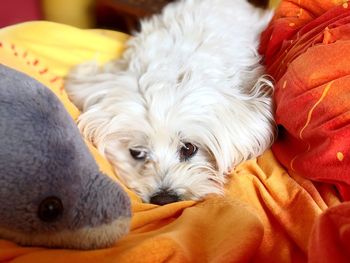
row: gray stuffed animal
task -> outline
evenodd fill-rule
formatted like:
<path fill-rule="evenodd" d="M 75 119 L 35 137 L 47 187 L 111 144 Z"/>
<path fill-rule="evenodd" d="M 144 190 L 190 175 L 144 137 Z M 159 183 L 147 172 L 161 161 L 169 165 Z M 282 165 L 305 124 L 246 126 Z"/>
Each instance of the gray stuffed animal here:
<path fill-rule="evenodd" d="M 107 176 L 100 173 L 98 167 L 83 140 L 74 122 L 58 99 L 49 89 L 30 77 L 0 64 L 0 238 L 8 239 L 22 245 L 28 245 L 82 249 L 102 248 L 111 245 L 128 232 L 131 214 L 130 207 L 130 201 L 125 193 L 117 183 Z"/>

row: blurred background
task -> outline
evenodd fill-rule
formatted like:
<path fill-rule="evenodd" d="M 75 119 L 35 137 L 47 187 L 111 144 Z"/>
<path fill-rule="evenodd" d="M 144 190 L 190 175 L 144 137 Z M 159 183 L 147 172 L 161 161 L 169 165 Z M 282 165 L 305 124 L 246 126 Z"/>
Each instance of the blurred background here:
<path fill-rule="evenodd" d="M 70 25 L 81 28 L 100 28 L 111 29 L 128 33 L 138 29 L 138 19 L 149 16 L 160 11 L 162 7 L 173 0 L 1 0 L 0 19 L 0 28 L 11 25 L 27 21 L 38 20 L 46 20 Z M 260 7 L 265 8 L 269 6 L 275 6 L 279 0 L 263 0 L 247 0 Z"/>

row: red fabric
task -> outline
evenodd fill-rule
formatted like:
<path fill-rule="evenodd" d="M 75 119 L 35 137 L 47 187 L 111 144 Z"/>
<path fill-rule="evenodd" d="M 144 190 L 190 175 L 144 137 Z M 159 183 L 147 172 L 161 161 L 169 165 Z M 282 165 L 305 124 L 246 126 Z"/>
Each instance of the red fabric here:
<path fill-rule="evenodd" d="M 26 21 L 34 20 L 38 20 L 42 18 L 40 7 L 40 0 L 2 0 L 0 10 L 0 28 L 10 25 L 15 24 Z"/>
<path fill-rule="evenodd" d="M 340 1 L 340 5 L 336 7 L 337 1 L 302 1 L 298 1 L 283 1 L 274 19 L 264 34 L 261 51 L 265 54 L 268 73 L 273 76 L 276 81 L 275 99 L 276 103 L 276 121 L 280 129 L 280 134 L 273 148 L 276 157 L 290 170 L 310 179 L 335 184 L 343 199 L 350 200 L 350 41 L 350 4 Z"/>
<path fill-rule="evenodd" d="M 313 230 L 312 237 L 309 246 L 309 263 L 325 263 L 329 262 L 346 263 L 350 261 L 350 202 L 346 202 L 335 207 L 328 209 L 317 221 Z"/>

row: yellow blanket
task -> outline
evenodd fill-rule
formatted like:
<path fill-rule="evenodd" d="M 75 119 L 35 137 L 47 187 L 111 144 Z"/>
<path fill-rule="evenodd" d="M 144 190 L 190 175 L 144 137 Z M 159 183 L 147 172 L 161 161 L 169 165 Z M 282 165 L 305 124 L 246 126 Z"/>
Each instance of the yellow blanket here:
<path fill-rule="evenodd" d="M 309 238 L 312 228 L 317 217 L 330 206 L 339 204 L 339 200 L 332 188 L 326 185 L 313 183 L 294 174 L 288 174 L 278 163 L 271 152 L 267 151 L 263 156 L 240 165 L 232 174 L 224 197 L 210 197 L 200 202 L 185 201 L 158 207 L 150 204 L 143 204 L 137 196 L 127 190 L 132 202 L 133 214 L 131 232 L 111 248 L 91 251 L 78 251 L 54 249 L 20 247 L 8 241 L 0 240 L 0 262 L 113 262 L 301 262 L 306 262 Z M 97 30 L 82 30 L 59 24 L 44 22 L 32 22 L 5 28 L 0 30 L 0 62 L 6 65 L 27 73 L 53 90 L 73 117 L 77 118 L 79 112 L 69 101 L 63 89 L 64 77 L 73 65 L 89 60 L 96 60 L 102 63 L 120 56 L 124 43 L 128 36 L 116 32 Z M 110 176 L 114 175 L 108 163 L 90 145 L 90 148 L 102 170 Z"/>

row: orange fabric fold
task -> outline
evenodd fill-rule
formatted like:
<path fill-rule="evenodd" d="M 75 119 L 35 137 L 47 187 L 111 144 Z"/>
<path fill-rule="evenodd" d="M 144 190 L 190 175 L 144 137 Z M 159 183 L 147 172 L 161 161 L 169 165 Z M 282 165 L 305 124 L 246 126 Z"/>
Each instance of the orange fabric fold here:
<path fill-rule="evenodd" d="M 332 261 L 332 262 L 343 263 L 349 262 L 350 256 L 350 202 L 346 202 L 329 209 L 318 219 L 314 227 L 309 249 L 309 253 L 310 263 L 324 263 Z"/>

